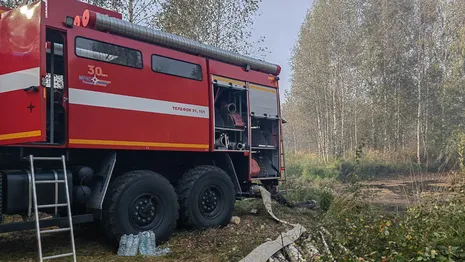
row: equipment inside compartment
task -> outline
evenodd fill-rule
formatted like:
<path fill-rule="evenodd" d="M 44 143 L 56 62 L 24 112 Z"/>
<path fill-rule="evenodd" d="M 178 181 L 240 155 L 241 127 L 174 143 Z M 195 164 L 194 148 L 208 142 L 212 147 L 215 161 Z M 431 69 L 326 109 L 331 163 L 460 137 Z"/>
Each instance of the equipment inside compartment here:
<path fill-rule="evenodd" d="M 214 85 L 215 125 L 215 149 L 224 150 L 245 150 L 248 144 L 247 130 L 248 122 L 248 108 L 247 93 L 245 89 L 225 87 L 218 85 Z"/>

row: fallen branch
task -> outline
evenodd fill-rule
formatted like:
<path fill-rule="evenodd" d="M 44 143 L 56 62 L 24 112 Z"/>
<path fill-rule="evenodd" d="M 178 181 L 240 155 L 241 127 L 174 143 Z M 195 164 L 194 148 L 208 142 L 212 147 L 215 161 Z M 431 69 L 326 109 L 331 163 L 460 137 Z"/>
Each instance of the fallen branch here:
<path fill-rule="evenodd" d="M 354 258 L 357 259 L 357 257 L 352 251 L 348 249 L 343 245 L 339 243 L 336 243 L 336 244 L 345 254 L 349 254 L 350 255 Z M 332 238 L 332 234 L 325 228 L 322 226 L 319 227 L 324 234 L 325 232 L 325 235 Z"/>
<path fill-rule="evenodd" d="M 288 262 L 288 261 L 284 255 L 283 255 L 282 251 L 278 251 L 274 256 L 277 261 L 282 262 Z"/>
<path fill-rule="evenodd" d="M 307 237 L 303 242 L 304 253 L 305 253 L 310 260 L 310 261 L 314 259 L 315 258 L 320 256 L 320 254 L 319 250 L 315 247 L 311 241 L 311 237 Z"/>
<path fill-rule="evenodd" d="M 325 250 L 331 260 L 331 261 L 335 261 L 333 256 L 326 241 L 322 232 L 320 230 L 319 232 L 321 236 L 322 241 L 325 248 Z"/>
<path fill-rule="evenodd" d="M 292 243 L 284 248 L 285 254 L 286 252 L 288 259 L 289 257 L 290 262 L 304 262 L 305 260 L 302 255 L 297 248 L 294 243 Z"/>

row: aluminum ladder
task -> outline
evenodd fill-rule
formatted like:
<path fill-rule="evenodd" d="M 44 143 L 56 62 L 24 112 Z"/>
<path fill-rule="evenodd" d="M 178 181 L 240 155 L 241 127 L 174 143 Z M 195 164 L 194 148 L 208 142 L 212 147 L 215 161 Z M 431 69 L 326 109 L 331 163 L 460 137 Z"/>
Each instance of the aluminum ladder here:
<path fill-rule="evenodd" d="M 38 244 L 39 258 L 41 262 L 45 260 L 53 259 L 72 256 L 74 261 L 76 261 L 76 255 L 74 237 L 72 218 L 68 183 L 66 161 L 64 154 L 60 157 L 34 157 L 33 155 L 29 155 L 28 159 L 30 164 L 31 177 L 32 183 L 33 199 L 36 227 L 36 232 Z M 69 231 L 71 240 L 72 252 L 49 256 L 44 257 L 42 251 L 41 234 L 47 234 L 52 233 L 63 232 L 65 231 Z M 56 229 L 42 230 L 40 229 L 39 218 L 39 209 L 54 208 L 56 212 L 59 207 L 67 207 L 67 210 L 69 222 L 69 227 Z M 54 180 L 42 180 L 36 181 L 35 176 L 34 161 L 61 161 L 63 166 L 63 172 L 64 180 L 59 180 L 56 175 Z M 36 184 L 56 184 L 55 197 L 55 204 L 40 205 L 38 204 Z M 66 203 L 58 203 L 58 184 L 64 184 L 65 186 Z"/>

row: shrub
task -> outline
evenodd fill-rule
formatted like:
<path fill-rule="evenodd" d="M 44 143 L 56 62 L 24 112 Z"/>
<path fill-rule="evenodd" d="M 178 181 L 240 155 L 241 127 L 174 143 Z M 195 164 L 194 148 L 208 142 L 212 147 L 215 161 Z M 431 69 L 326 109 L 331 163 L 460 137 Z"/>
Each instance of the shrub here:
<path fill-rule="evenodd" d="M 338 169 L 338 165 L 334 162 L 330 163 L 325 163 L 313 155 L 307 154 L 287 154 L 286 170 L 286 174 L 290 177 L 299 177 L 301 176 L 312 179 L 331 178 L 337 178 L 339 173 Z"/>
<path fill-rule="evenodd" d="M 323 212 L 327 212 L 329 209 L 332 203 L 333 203 L 334 197 L 333 193 L 329 190 L 327 189 L 325 189 L 321 191 L 319 195 L 319 204 L 320 208 Z"/>
<path fill-rule="evenodd" d="M 432 200 L 411 208 L 404 215 L 386 215 L 372 208 L 345 208 L 341 210 L 341 206 L 347 205 L 347 199 L 340 202 L 335 200 L 334 204 L 338 206 L 331 206 L 325 218 L 328 227 L 336 237 L 337 241 L 351 250 L 358 256 L 370 261 L 465 261 L 465 215 L 465 206 L 462 198 L 457 197 L 451 200 L 440 202 Z"/>
<path fill-rule="evenodd" d="M 406 174 L 423 170 L 428 170 L 423 166 L 419 166 L 415 163 L 403 161 L 398 161 L 387 159 L 383 159 L 371 152 L 370 155 L 363 156 L 358 159 L 338 160 L 327 162 L 322 161 L 313 155 L 305 154 L 287 154 L 286 172 L 289 177 L 298 177 L 302 176 L 311 179 L 337 178 L 342 181 L 348 182 L 354 179 L 363 180 L 374 178 L 374 177 L 385 176 L 393 174 Z"/>

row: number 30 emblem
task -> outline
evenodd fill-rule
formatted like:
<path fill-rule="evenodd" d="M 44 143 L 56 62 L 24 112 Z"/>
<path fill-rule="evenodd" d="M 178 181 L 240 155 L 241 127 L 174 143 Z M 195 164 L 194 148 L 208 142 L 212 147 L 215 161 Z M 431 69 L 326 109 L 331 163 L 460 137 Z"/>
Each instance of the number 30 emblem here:
<path fill-rule="evenodd" d="M 93 75 L 105 77 L 109 76 L 108 75 L 103 73 L 103 71 L 101 67 L 90 65 L 88 65 L 88 74 Z"/>

